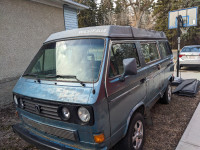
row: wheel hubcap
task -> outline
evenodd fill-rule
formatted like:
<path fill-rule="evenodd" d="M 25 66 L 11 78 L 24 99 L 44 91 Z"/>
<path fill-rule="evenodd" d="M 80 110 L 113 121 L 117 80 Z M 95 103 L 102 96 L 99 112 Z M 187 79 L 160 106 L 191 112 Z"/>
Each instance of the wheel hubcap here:
<path fill-rule="evenodd" d="M 171 101 L 171 86 L 169 84 L 168 91 L 168 100 Z"/>
<path fill-rule="evenodd" d="M 134 128 L 134 132 L 132 138 L 132 142 L 134 149 L 137 149 L 135 150 L 139 149 L 142 143 L 143 137 L 143 123 L 139 120 L 135 123 Z"/>

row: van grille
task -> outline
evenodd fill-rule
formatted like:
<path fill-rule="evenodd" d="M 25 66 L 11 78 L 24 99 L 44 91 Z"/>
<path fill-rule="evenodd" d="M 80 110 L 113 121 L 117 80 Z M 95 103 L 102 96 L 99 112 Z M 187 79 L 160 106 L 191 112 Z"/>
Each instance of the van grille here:
<path fill-rule="evenodd" d="M 81 105 L 68 103 L 66 102 L 62 102 L 47 100 L 38 99 L 25 96 L 18 95 L 16 94 L 18 99 L 18 103 L 17 106 L 25 111 L 44 117 L 56 120 L 64 121 L 65 122 L 83 125 L 90 125 L 90 126 L 94 124 L 94 115 L 92 106 L 90 106 L 84 105 L 85 108 L 89 111 L 90 115 L 90 121 L 85 123 L 80 120 L 78 116 L 77 112 L 80 107 L 83 107 L 83 105 Z M 66 107 L 69 109 L 70 113 L 70 118 L 67 120 L 63 119 L 62 114 L 62 107 Z"/>
<path fill-rule="evenodd" d="M 27 98 L 22 98 L 23 105 L 23 109 L 29 112 L 40 115 L 41 116 L 47 117 L 52 119 L 61 120 L 61 119 L 58 115 L 57 111 L 59 106 L 58 105 L 60 104 L 56 104 L 48 103 L 48 104 L 34 99 L 30 99 L 30 100 Z"/>
<path fill-rule="evenodd" d="M 54 127 L 40 123 L 27 118 L 23 116 L 22 117 L 23 121 L 28 125 L 39 131 L 41 131 L 45 133 L 53 136 L 57 136 L 57 137 L 70 140 L 75 141 L 77 140 L 76 136 L 75 131 L 71 131 L 59 128 Z"/>

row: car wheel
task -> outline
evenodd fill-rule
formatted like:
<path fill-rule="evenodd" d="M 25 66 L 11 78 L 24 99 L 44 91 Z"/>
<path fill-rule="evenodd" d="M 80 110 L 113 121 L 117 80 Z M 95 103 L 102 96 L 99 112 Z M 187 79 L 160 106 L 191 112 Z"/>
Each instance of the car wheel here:
<path fill-rule="evenodd" d="M 127 133 L 123 140 L 121 141 L 119 147 L 120 145 L 120 149 L 129 150 L 142 150 L 144 142 L 145 133 L 145 129 L 144 118 L 142 114 L 140 113 L 136 113 L 131 120 L 130 125 L 129 123 L 129 128 Z"/>
<path fill-rule="evenodd" d="M 169 83 L 163 96 L 161 99 L 161 103 L 165 104 L 169 104 L 172 98 L 172 88 L 170 84 L 171 83 Z"/>

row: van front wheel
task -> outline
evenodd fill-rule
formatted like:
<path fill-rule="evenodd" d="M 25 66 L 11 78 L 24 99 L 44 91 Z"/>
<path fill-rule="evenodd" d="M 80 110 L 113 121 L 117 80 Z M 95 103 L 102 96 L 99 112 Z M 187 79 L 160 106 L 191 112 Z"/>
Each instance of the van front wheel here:
<path fill-rule="evenodd" d="M 144 118 L 142 114 L 140 113 L 136 113 L 132 119 L 131 120 L 127 134 L 123 140 L 122 141 L 121 140 L 120 147 L 126 150 L 142 150 L 144 142 L 145 130 L 144 122 Z"/>

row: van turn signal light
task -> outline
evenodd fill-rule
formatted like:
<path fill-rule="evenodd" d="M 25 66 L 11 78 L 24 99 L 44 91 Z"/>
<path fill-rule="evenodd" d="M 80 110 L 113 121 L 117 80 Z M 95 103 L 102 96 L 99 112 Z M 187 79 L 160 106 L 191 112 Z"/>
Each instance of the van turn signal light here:
<path fill-rule="evenodd" d="M 103 132 L 102 134 L 94 135 L 94 140 L 96 143 L 100 143 L 104 142 L 105 138 Z"/>
<path fill-rule="evenodd" d="M 17 112 L 16 110 L 15 115 L 19 118 L 18 110 Z"/>

